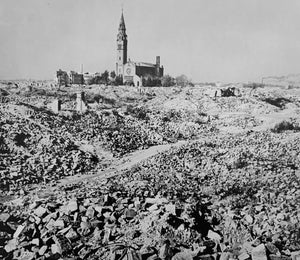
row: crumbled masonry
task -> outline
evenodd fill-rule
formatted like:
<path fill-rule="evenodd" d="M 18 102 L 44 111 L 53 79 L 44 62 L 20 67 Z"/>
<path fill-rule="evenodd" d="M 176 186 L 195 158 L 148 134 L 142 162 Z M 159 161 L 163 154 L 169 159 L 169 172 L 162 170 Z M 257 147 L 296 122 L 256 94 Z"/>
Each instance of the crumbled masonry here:
<path fill-rule="evenodd" d="M 297 90 L 260 89 L 255 97 L 247 95 L 247 89 L 240 88 L 241 95 L 233 97 L 208 97 L 206 88 L 151 88 L 142 93 L 133 88 L 96 86 L 86 91 L 87 100 L 91 100 L 87 113 L 79 114 L 74 112 L 77 89 L 69 89 L 65 92 L 52 93 L 50 84 L 42 83 L 44 89 L 36 87 L 29 96 L 20 90 L 20 94 L 13 94 L 9 86 L 3 86 L 11 98 L 0 106 L 0 259 L 45 260 L 59 259 L 164 260 L 300 260 L 300 133 L 296 127 L 299 122 L 300 101 Z M 54 115 L 46 106 L 55 99 L 62 99 L 62 109 Z M 282 96 L 285 103 L 280 108 L 264 100 L 275 100 Z M 102 97 L 99 103 L 94 100 L 100 89 Z"/>

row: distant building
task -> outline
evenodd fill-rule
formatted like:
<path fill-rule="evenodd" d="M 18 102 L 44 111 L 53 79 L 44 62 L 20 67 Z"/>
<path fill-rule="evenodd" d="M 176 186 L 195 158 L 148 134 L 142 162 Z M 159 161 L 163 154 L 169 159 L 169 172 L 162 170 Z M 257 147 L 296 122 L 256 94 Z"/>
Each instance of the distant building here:
<path fill-rule="evenodd" d="M 84 84 L 84 78 L 83 74 L 78 73 L 74 71 L 71 71 L 69 72 L 70 84 L 76 84 L 81 85 L 79 84 Z"/>
<path fill-rule="evenodd" d="M 94 74 L 88 74 L 90 73 L 83 74 L 73 71 L 71 71 L 67 72 L 60 69 L 56 74 L 57 83 L 61 86 L 66 86 L 74 84 L 78 85 L 87 84 L 86 82 L 91 82 Z"/>
<path fill-rule="evenodd" d="M 56 76 L 57 82 L 59 86 L 63 86 L 61 85 L 67 86 L 70 82 L 69 76 L 67 72 L 66 71 L 62 71 L 61 68 L 58 72 L 57 70 Z"/>
<path fill-rule="evenodd" d="M 88 85 L 93 84 L 94 80 L 96 76 L 95 74 L 85 73 L 83 75 L 83 80 L 84 84 Z"/>
<path fill-rule="evenodd" d="M 162 77 L 164 73 L 164 68 L 160 64 L 160 56 L 156 56 L 156 62 L 155 64 L 143 62 L 133 62 L 129 60 L 127 62 L 127 44 L 128 44 L 125 24 L 124 17 L 122 12 L 117 39 L 117 51 L 116 72 L 117 76 L 122 76 L 124 83 L 134 84 L 136 86 L 142 86 L 142 79 L 145 77 Z"/>

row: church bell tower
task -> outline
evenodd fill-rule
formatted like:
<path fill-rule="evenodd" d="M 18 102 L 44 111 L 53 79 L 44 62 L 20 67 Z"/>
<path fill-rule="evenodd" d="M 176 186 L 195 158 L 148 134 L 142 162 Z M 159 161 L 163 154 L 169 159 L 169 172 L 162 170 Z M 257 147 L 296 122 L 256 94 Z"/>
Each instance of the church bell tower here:
<path fill-rule="evenodd" d="M 117 54 L 116 71 L 116 75 L 120 75 L 123 76 L 124 72 L 124 64 L 128 63 L 127 62 L 127 39 L 125 23 L 123 13 L 123 9 L 122 11 L 121 19 L 120 21 L 118 33 L 117 38 Z"/>

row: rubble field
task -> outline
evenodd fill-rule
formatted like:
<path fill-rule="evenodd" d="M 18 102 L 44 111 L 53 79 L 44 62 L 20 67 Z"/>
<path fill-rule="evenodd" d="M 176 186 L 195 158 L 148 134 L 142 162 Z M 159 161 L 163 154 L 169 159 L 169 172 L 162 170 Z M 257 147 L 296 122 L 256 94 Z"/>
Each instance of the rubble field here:
<path fill-rule="evenodd" d="M 206 86 L 197 87 L 145 88 L 103 86 L 73 87 L 57 89 L 53 82 L 1 82 L 0 91 L 0 259 L 50 259 L 103 259 L 116 260 L 127 259 L 152 260 L 157 259 L 168 260 L 194 259 L 213 260 L 300 260 L 300 89 L 266 86 L 253 90 L 237 84 L 239 95 L 226 97 L 215 96 L 218 87 Z M 85 91 L 85 101 L 89 109 L 83 113 L 75 112 L 77 91 Z M 50 106 L 56 98 L 62 101 L 61 111 L 55 113 Z"/>

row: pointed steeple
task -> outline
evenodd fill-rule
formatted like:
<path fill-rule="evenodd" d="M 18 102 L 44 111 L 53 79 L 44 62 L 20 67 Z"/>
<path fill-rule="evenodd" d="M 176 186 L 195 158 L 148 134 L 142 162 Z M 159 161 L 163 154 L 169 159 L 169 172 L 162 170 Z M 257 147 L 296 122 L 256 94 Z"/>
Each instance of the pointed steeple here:
<path fill-rule="evenodd" d="M 118 76 L 121 75 L 123 75 L 124 71 L 124 64 L 128 63 L 127 62 L 127 38 L 125 22 L 123 12 L 123 7 L 119 26 L 117 37 L 117 54 L 116 71 Z"/>
<path fill-rule="evenodd" d="M 123 8 L 122 11 L 119 27 L 119 34 L 121 32 L 125 34 L 126 34 L 125 19 L 124 21 Z"/>

